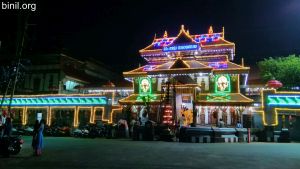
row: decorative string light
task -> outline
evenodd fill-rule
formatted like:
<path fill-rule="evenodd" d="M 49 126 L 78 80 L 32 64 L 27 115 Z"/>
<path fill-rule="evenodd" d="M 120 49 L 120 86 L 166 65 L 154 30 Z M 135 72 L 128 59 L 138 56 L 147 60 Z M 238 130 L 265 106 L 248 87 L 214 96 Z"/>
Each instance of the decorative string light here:
<path fill-rule="evenodd" d="M 271 119 L 267 119 L 269 120 L 267 121 L 264 119 L 264 125 L 267 126 L 277 126 L 278 124 L 278 112 L 281 111 L 300 111 L 299 107 L 300 107 L 299 101 L 300 97 L 300 92 L 293 92 L 283 91 L 279 92 L 274 89 L 264 89 L 262 90 L 261 91 L 261 104 L 260 111 L 263 115 L 263 118 L 269 114 L 271 115 Z M 269 109 L 268 110 L 268 111 L 265 110 Z"/>

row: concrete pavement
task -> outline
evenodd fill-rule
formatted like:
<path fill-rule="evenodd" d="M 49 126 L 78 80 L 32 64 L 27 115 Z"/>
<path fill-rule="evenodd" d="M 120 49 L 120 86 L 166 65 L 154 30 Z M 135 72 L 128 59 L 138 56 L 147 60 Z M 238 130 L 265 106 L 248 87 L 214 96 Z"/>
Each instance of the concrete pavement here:
<path fill-rule="evenodd" d="M 45 137 L 45 148 L 41 157 L 36 157 L 32 156 L 32 151 L 30 146 L 31 142 L 31 137 L 24 137 L 25 143 L 19 155 L 10 157 L 10 159 L 0 158 L 0 169 L 22 169 L 24 168 L 37 169 L 43 168 L 48 169 L 52 168 L 59 169 L 91 169 L 95 168 L 100 169 L 106 168 L 113 169 L 117 168 L 128 169 L 207 169 L 211 168 L 218 169 L 231 169 L 235 168 L 242 169 L 300 169 L 300 143 L 253 143 L 249 144 L 245 143 L 188 143 L 166 142 L 158 142 L 134 141 L 123 139 L 111 139 L 65 138 Z"/>

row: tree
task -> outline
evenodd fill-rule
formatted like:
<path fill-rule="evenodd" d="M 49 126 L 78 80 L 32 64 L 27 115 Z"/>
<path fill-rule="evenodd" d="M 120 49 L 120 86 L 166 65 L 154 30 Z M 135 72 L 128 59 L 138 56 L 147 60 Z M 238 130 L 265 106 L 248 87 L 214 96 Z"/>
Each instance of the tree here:
<path fill-rule="evenodd" d="M 20 86 L 18 85 L 22 85 L 22 81 L 24 81 L 25 74 L 27 70 L 27 66 L 31 65 L 30 64 L 30 61 L 27 59 L 19 59 L 18 61 L 14 60 L 9 64 L 1 66 L 0 69 L 0 96 L 2 93 L 2 96 L 0 104 L 0 109 L 1 109 L 4 102 L 4 100 L 7 96 L 9 94 L 13 94 L 15 89 L 14 88 Z"/>
<path fill-rule="evenodd" d="M 283 83 L 284 88 L 289 89 L 291 89 L 291 87 L 300 86 L 300 56 L 292 55 L 290 55 L 286 57 L 269 58 L 259 62 L 258 66 L 260 70 L 260 74 L 262 78 L 265 82 L 274 78 L 279 81 Z"/>

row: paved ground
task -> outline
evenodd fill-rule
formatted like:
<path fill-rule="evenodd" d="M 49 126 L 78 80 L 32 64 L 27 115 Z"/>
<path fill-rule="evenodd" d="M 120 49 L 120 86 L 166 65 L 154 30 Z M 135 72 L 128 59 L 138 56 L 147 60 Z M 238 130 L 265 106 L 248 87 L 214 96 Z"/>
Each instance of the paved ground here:
<path fill-rule="evenodd" d="M 65 138 L 59 138 L 49 137 L 45 138 L 45 147 L 43 155 L 39 157 L 32 156 L 32 151 L 30 147 L 31 141 L 31 137 L 24 137 L 25 143 L 21 153 L 8 159 L 0 158 L 0 169 L 21 169 L 25 168 L 36 169 L 46 168 L 65 169 L 86 169 L 95 168 L 100 169 L 107 168 L 116 169 L 114 168 L 131 169 L 194 169 L 208 169 L 212 168 L 229 169 L 234 168 L 243 169 L 247 168 L 252 169 L 300 169 L 300 143 L 253 143 L 249 144 L 243 143 L 227 143 L 213 144 L 162 142 L 148 142 L 125 140 L 95 139 Z"/>

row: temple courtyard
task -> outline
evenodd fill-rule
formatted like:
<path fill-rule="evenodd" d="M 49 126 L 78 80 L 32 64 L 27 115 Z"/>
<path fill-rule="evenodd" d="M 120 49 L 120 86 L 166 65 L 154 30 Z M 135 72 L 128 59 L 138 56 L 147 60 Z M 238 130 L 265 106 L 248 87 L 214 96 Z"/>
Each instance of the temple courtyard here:
<path fill-rule="evenodd" d="M 32 156 L 31 141 L 31 137 L 24 137 L 25 143 L 19 155 L 8 158 L 0 158 L 0 168 L 11 169 L 19 169 L 28 168 L 33 169 L 44 168 L 67 169 L 86 169 L 95 168 L 99 169 L 107 168 L 111 169 L 115 168 L 134 169 L 174 169 L 172 168 L 187 169 L 191 168 L 196 169 L 206 168 L 204 169 L 214 168 L 227 169 L 234 168 L 243 169 L 247 168 L 252 169 L 277 169 L 287 168 L 285 169 L 299 168 L 300 164 L 300 143 L 294 143 L 236 143 L 187 143 L 150 141 L 135 141 L 124 139 L 112 139 L 98 138 L 94 139 L 65 137 L 45 137 L 45 147 L 42 156 L 38 157 Z"/>

